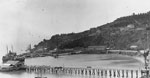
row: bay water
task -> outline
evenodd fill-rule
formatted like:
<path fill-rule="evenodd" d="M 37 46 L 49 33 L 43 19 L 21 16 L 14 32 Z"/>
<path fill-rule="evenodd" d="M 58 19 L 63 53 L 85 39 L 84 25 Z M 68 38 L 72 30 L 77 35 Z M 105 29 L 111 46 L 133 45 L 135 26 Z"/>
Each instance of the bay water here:
<path fill-rule="evenodd" d="M 138 60 L 139 59 L 144 59 L 140 57 L 138 59 L 134 57 L 122 55 L 112 54 L 104 55 L 106 54 L 101 55 L 93 54 L 80 54 L 78 55 L 69 55 L 61 56 L 58 58 L 54 58 L 50 56 L 46 57 L 29 58 L 25 60 L 25 64 L 29 66 L 34 65 L 40 66 L 45 65 L 55 67 L 61 66 L 66 67 L 71 67 L 75 68 L 78 67 L 85 68 L 89 66 L 91 66 L 93 68 L 103 68 L 116 69 L 114 68 L 121 69 L 138 69 L 136 70 L 143 68 L 144 64 L 142 61 Z M 37 73 L 31 72 L 31 73 L 24 71 L 15 71 L 13 72 L 0 72 L 0 78 L 34 78 L 38 76 L 40 75 Z M 90 76 L 72 75 L 64 74 L 58 75 L 60 74 L 54 74 L 46 73 L 41 75 L 44 77 L 51 78 L 98 78 L 96 77 Z M 101 78 L 100 76 L 99 78 Z"/>

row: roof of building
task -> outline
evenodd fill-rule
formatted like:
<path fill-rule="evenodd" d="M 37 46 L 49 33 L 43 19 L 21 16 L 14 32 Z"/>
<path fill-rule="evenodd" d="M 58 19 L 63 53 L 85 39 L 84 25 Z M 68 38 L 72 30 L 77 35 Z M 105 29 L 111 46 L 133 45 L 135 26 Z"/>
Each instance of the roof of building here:
<path fill-rule="evenodd" d="M 106 46 L 88 46 L 88 48 L 106 48 Z"/>
<path fill-rule="evenodd" d="M 14 65 L 18 63 L 20 61 L 7 61 L 6 64 L 10 64 Z"/>

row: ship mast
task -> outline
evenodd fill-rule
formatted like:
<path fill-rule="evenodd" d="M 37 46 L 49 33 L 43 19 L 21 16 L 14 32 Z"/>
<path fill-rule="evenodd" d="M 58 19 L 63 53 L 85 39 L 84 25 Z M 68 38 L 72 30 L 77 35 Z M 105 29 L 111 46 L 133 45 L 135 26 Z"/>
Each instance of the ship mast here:
<path fill-rule="evenodd" d="M 11 45 L 12 53 L 13 51 L 13 45 Z"/>
<path fill-rule="evenodd" d="M 8 45 L 6 46 L 7 54 L 9 53 L 8 50 Z"/>

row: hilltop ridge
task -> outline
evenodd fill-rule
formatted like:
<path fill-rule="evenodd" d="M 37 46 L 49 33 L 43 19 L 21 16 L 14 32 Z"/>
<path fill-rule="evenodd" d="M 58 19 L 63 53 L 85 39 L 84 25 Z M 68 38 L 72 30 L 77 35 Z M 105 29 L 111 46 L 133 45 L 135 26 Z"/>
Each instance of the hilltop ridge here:
<path fill-rule="evenodd" d="M 89 46 L 96 46 L 94 45 L 101 46 L 106 46 L 112 49 L 130 49 L 131 46 L 136 45 L 137 47 L 137 49 L 145 49 L 145 48 L 147 45 L 147 32 L 150 31 L 146 28 L 150 27 L 150 12 L 146 12 L 148 13 L 132 14 L 133 15 L 118 18 L 112 22 L 106 24 L 93 28 L 90 29 L 82 32 L 77 33 L 59 34 L 54 35 L 48 40 L 44 39 L 36 45 L 34 45 L 34 51 L 40 48 L 45 48 L 48 50 L 52 50 L 56 48 L 61 49 L 65 49 L 78 48 L 82 47 L 85 48 Z M 149 37 L 149 34 L 148 35 Z"/>

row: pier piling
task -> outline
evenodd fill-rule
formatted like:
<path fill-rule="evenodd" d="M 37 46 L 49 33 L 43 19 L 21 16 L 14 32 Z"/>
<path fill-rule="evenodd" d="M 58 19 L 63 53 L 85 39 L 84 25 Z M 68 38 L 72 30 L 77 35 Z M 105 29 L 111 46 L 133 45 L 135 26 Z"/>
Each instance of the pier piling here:
<path fill-rule="evenodd" d="M 144 75 L 141 70 L 131 70 L 115 69 L 110 69 L 94 68 L 75 68 L 63 67 L 59 67 L 43 66 L 26 66 L 26 72 L 32 73 L 31 72 L 37 73 L 41 72 L 40 73 L 57 74 L 65 74 L 76 75 L 91 76 L 107 77 L 108 78 L 139 78 Z"/>

